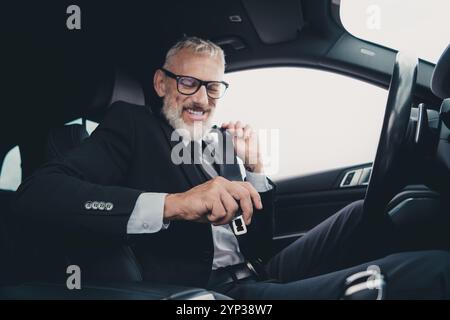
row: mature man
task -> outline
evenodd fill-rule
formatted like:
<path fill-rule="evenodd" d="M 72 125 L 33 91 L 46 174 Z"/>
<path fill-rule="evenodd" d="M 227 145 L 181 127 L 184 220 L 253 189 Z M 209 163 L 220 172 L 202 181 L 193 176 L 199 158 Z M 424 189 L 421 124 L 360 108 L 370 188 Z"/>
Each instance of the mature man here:
<path fill-rule="evenodd" d="M 430 251 L 392 254 L 395 249 L 390 242 L 391 227 L 388 220 L 372 221 L 364 217 L 361 202 L 351 204 L 272 257 L 265 257 L 270 239 L 270 226 L 274 185 L 265 177 L 256 136 L 251 127 L 240 123 L 226 123 L 216 133 L 220 136 L 225 129 L 231 135 L 236 155 L 242 159 L 243 166 L 236 176 L 236 162 L 229 165 L 216 161 L 198 164 L 173 158 L 176 146 L 197 146 L 203 150 L 218 142 L 209 138 L 212 118 L 218 102 L 228 86 L 223 80 L 225 62 L 222 50 L 212 42 L 193 37 L 184 39 L 173 46 L 167 54 L 165 65 L 154 74 L 154 89 L 163 102 L 160 114 L 152 114 L 149 109 L 118 102 L 95 131 L 82 145 L 61 158 L 47 164 L 19 187 L 16 208 L 21 215 L 58 227 L 73 226 L 70 236 L 79 238 L 88 233 L 107 239 L 114 238 L 128 242 L 141 267 L 143 279 L 149 281 L 211 288 L 235 298 L 316 298 L 337 299 L 343 296 L 346 278 L 375 264 L 387 281 L 387 298 L 449 298 L 450 260 L 448 252 Z M 237 235 L 230 224 L 240 210 L 248 231 L 245 235 Z M 180 135 L 181 141 L 172 139 L 175 130 Z"/>

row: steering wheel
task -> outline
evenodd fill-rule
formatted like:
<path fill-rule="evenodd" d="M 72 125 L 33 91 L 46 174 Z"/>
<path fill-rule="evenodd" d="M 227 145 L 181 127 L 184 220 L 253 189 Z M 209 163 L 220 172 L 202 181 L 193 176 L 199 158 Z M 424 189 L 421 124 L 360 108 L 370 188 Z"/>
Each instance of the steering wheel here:
<path fill-rule="evenodd" d="M 403 168 L 406 160 L 402 155 L 404 148 L 407 143 L 407 131 L 410 117 L 415 84 L 417 75 L 418 59 L 399 52 L 396 59 L 390 84 L 385 114 L 376 156 L 373 165 L 372 173 L 366 193 L 364 204 L 364 211 L 367 216 L 378 217 L 383 215 L 387 205 L 392 198 L 400 189 L 404 183 L 402 176 Z"/>

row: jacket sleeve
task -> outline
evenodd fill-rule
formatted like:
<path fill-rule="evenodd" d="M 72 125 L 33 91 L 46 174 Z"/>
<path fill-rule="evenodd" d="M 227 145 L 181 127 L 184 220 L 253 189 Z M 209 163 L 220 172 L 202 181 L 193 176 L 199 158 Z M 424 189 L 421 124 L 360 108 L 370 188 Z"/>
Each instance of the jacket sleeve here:
<path fill-rule="evenodd" d="M 135 129 L 131 107 L 120 102 L 112 105 L 108 114 L 92 135 L 79 146 L 66 154 L 44 165 L 23 182 L 17 191 L 13 208 L 19 218 L 28 221 L 35 221 L 42 225 L 62 229 L 81 232 L 89 231 L 124 236 L 126 232 L 128 219 L 134 208 L 137 198 L 145 191 L 121 186 L 132 160 L 135 141 Z"/>

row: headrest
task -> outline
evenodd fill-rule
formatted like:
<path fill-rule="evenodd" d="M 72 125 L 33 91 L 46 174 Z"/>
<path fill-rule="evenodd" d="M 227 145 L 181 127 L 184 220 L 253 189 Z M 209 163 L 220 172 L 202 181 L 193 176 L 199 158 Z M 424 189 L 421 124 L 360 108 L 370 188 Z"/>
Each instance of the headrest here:
<path fill-rule="evenodd" d="M 437 96 L 442 99 L 450 98 L 450 44 L 444 52 L 437 63 L 432 76 L 431 85 L 432 92 Z"/>
<path fill-rule="evenodd" d="M 141 105 L 145 105 L 145 98 L 143 89 L 141 84 L 126 73 L 119 69 L 114 69 L 113 75 L 110 79 L 106 79 L 102 82 L 98 84 L 98 89 L 95 94 L 92 102 L 88 110 L 87 118 L 97 121 L 100 121 L 102 117 L 106 112 L 112 103 L 119 101 L 124 101 L 132 104 Z"/>

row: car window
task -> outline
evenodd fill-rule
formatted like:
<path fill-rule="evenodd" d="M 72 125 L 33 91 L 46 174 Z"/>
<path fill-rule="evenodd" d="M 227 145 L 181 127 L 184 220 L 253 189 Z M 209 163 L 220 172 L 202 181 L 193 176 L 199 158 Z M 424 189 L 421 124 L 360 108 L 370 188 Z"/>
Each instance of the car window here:
<path fill-rule="evenodd" d="M 16 146 L 10 150 L 6 155 L 3 161 L 0 174 L 0 189 L 16 191 L 19 186 L 21 182 L 22 178 L 21 159 L 19 147 Z"/>
<path fill-rule="evenodd" d="M 91 135 L 98 125 L 98 123 L 90 120 L 85 120 L 86 126 L 86 131 L 87 131 L 89 135 Z M 78 118 L 76 119 L 66 123 L 65 125 L 78 124 L 82 124 L 82 118 Z"/>
<path fill-rule="evenodd" d="M 290 68 L 267 68 L 236 72 L 226 74 L 225 79 L 231 85 L 218 105 L 214 117 L 215 122 L 219 125 L 223 122 L 240 120 L 251 125 L 267 143 L 262 143 L 267 173 L 273 178 L 293 177 L 341 167 L 373 162 L 381 129 L 387 97 L 387 91 L 362 81 L 328 72 L 310 69 L 289 67 Z"/>
<path fill-rule="evenodd" d="M 89 135 L 91 135 L 94 130 L 95 130 L 98 125 L 98 123 L 90 120 L 86 120 L 86 129 Z"/>
<path fill-rule="evenodd" d="M 340 0 L 340 14 L 342 23 L 347 30 L 356 37 L 398 50 L 410 52 L 423 59 L 435 63 L 449 43 L 450 37 L 450 29 L 448 25 L 448 14 L 450 10 L 450 1 L 446 0 Z"/>
<path fill-rule="evenodd" d="M 21 182 L 22 178 L 21 159 L 20 150 L 18 146 L 14 146 L 6 155 L 1 164 L 0 181 L 0 189 L 16 191 L 19 186 Z M 98 123 L 90 120 L 86 120 L 86 129 L 89 134 L 93 132 L 98 125 Z M 79 118 L 69 122 L 65 125 L 74 124 L 82 124 L 82 120 L 83 119 Z"/>

